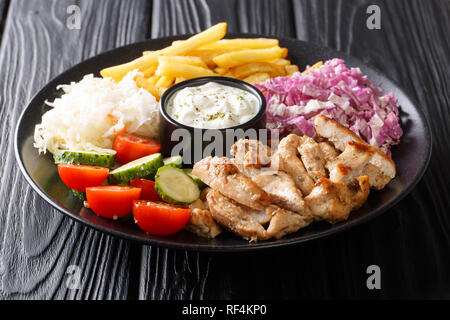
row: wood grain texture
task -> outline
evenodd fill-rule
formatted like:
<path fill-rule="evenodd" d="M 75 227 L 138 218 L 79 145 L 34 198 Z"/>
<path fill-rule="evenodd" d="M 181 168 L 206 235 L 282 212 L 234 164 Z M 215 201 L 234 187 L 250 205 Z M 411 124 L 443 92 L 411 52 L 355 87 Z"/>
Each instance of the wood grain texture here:
<path fill-rule="evenodd" d="M 393 282 L 386 282 L 385 288 L 387 292 L 383 297 L 428 297 L 449 296 L 449 276 L 450 258 L 446 253 L 450 248 L 449 236 L 450 226 L 448 216 L 450 188 L 448 184 L 450 170 L 447 164 L 450 160 L 449 148 L 450 144 L 448 122 L 450 115 L 449 83 L 450 79 L 449 32 L 450 5 L 449 1 L 368 1 L 359 0 L 355 1 L 294 1 L 294 9 L 297 17 L 296 24 L 298 38 L 329 46 L 353 55 L 374 66 L 399 83 L 418 103 L 431 120 L 433 135 L 433 155 L 429 168 L 421 182 L 410 195 L 392 210 L 367 227 L 367 236 L 386 247 L 395 244 L 389 249 L 393 255 L 380 255 L 376 258 L 388 266 Z M 370 30 L 366 28 L 366 9 L 369 4 L 377 4 L 381 10 L 382 30 Z M 392 233 L 386 233 L 385 225 L 398 225 Z"/>
<path fill-rule="evenodd" d="M 236 0 L 223 2 L 219 0 L 206 1 L 202 0 L 177 0 L 169 1 L 162 0 L 153 2 L 152 27 L 151 34 L 153 38 L 188 33 L 196 33 L 216 23 L 223 21 L 228 23 L 228 32 L 245 32 L 262 33 L 275 36 L 295 37 L 293 21 L 291 14 L 292 9 L 290 1 L 272 1 L 262 0 L 242 1 Z M 220 255 L 214 260 L 212 254 L 193 252 L 188 252 L 143 246 L 142 250 L 141 273 L 142 278 L 139 293 L 139 299 L 202 299 L 221 298 L 228 299 L 236 296 L 227 288 L 239 283 L 230 278 L 220 279 L 225 287 L 216 281 L 210 282 L 210 275 L 214 276 L 219 272 L 225 271 L 224 275 L 233 275 L 225 270 L 226 266 L 234 263 L 223 262 Z M 213 268 L 209 265 L 213 260 L 223 266 L 219 269 Z"/>
<path fill-rule="evenodd" d="M 81 30 L 70 30 L 66 27 L 67 9 L 74 1 L 23 1 L 12 1 L 5 26 L 0 54 L 1 107 L 0 170 L 1 181 L 0 196 L 0 299 L 123 299 L 130 296 L 130 281 L 133 275 L 133 261 L 139 260 L 139 250 L 133 245 L 87 228 L 65 217 L 53 209 L 30 188 L 16 166 L 13 149 L 13 132 L 20 113 L 34 94 L 52 78 L 73 65 L 91 56 L 114 47 L 144 39 L 149 28 L 149 16 L 151 8 L 146 1 L 113 2 L 109 1 L 75 1 L 81 7 Z M 66 269 L 70 265 L 80 266 L 81 290 L 69 290 L 65 284 L 69 279 Z"/>

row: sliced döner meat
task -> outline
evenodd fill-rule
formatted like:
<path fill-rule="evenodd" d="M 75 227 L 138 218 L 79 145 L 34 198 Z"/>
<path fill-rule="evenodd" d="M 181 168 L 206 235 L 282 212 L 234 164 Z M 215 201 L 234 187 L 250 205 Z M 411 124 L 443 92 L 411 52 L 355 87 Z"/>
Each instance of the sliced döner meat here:
<path fill-rule="evenodd" d="M 369 145 L 365 143 L 353 142 L 349 142 L 344 150 L 334 161 L 327 163 L 327 167 L 330 173 L 330 180 L 336 182 L 341 182 L 347 184 L 352 183 L 357 176 L 368 176 L 370 186 L 376 189 L 383 189 L 389 181 L 395 177 L 396 171 L 394 162 L 378 148 Z"/>
<path fill-rule="evenodd" d="M 350 190 L 347 185 L 339 182 L 333 182 L 326 178 L 320 178 L 316 185 L 312 191 L 305 199 L 306 204 L 317 221 L 323 219 L 331 223 L 347 219 L 348 216 L 352 208 L 352 196 Z"/>
<path fill-rule="evenodd" d="M 231 159 L 230 158 L 231 163 L 235 165 L 241 173 L 248 177 L 248 178 L 252 178 L 253 176 L 261 174 L 262 170 L 266 170 L 268 171 L 271 169 L 269 168 L 259 168 L 252 166 L 247 166 L 242 163 L 242 162 L 235 158 Z"/>
<path fill-rule="evenodd" d="M 314 186 L 314 182 L 307 172 L 302 161 L 298 156 L 298 148 L 300 145 L 301 141 L 300 137 L 294 134 L 291 134 L 281 140 L 278 147 L 271 160 L 271 167 L 276 171 L 283 171 L 289 174 L 293 178 L 296 185 L 301 191 L 304 196 L 310 193 Z"/>
<path fill-rule="evenodd" d="M 198 177 L 209 186 L 213 189 L 234 200 L 241 204 L 256 210 L 264 210 L 265 207 L 271 203 L 271 199 L 269 195 L 259 187 L 249 178 L 243 174 L 232 164 L 231 160 L 225 157 L 207 157 L 198 162 L 194 165 L 192 173 Z"/>
<path fill-rule="evenodd" d="M 325 162 L 326 164 L 325 157 L 319 144 L 312 138 L 304 135 L 301 139 L 301 143 L 298 148 L 302 161 L 310 177 L 316 182 L 319 178 L 326 177 Z"/>
<path fill-rule="evenodd" d="M 209 238 L 214 238 L 222 232 L 222 228 L 216 223 L 211 214 L 209 210 L 207 210 L 205 204 L 199 199 L 193 203 L 188 206 L 191 208 L 191 216 L 185 228 L 189 231 L 199 236 Z"/>
<path fill-rule="evenodd" d="M 229 230 L 245 239 L 257 242 L 259 240 L 264 240 L 268 238 L 267 232 L 264 228 L 255 218 L 248 214 L 248 208 L 243 207 L 234 201 L 224 196 L 215 190 L 211 190 L 207 195 L 208 206 L 213 217 L 218 223 Z"/>
<path fill-rule="evenodd" d="M 371 163 L 370 163 L 368 164 L 367 164 L 362 173 L 363 174 L 368 176 L 369 178 L 369 183 L 371 187 L 377 190 L 380 190 L 384 188 L 390 181 L 394 176 L 395 178 L 395 166 L 394 169 L 390 169 L 391 173 L 388 175 L 384 174 L 379 168 Z"/>
<path fill-rule="evenodd" d="M 297 212 L 304 212 L 305 204 L 300 190 L 298 190 L 292 177 L 285 173 L 280 171 L 276 172 L 264 172 L 258 175 L 254 175 L 252 179 L 258 186 L 271 196 L 273 203 L 283 208 Z"/>
<path fill-rule="evenodd" d="M 330 172 L 330 179 L 333 181 L 340 181 L 346 183 L 351 183 L 357 176 L 368 175 L 370 186 L 376 189 L 383 189 L 389 181 L 395 177 L 396 173 L 395 163 L 383 152 L 379 148 L 369 145 L 348 128 L 333 120 L 322 115 L 315 117 L 315 128 L 318 136 L 326 138 L 333 143 L 335 147 L 343 152 L 336 160 L 328 163 L 327 167 Z M 357 155 L 360 157 L 358 160 Z"/>
<path fill-rule="evenodd" d="M 250 166 L 259 168 L 259 167 L 268 165 L 270 161 L 271 154 L 271 150 L 268 146 L 263 144 L 258 140 L 240 139 L 231 147 L 230 153 L 234 156 L 237 163 L 245 167 Z"/>
<path fill-rule="evenodd" d="M 283 208 L 297 212 L 303 212 L 305 207 L 301 192 L 296 186 L 293 178 L 285 172 L 279 171 L 272 171 L 271 168 L 257 168 L 253 166 L 246 166 L 237 159 L 231 159 L 232 163 L 236 165 L 240 172 L 250 178 L 271 197 L 273 203 Z"/>
<path fill-rule="evenodd" d="M 322 115 L 318 115 L 314 120 L 315 124 L 315 129 L 318 136 L 327 139 L 334 144 L 334 145 L 338 150 L 343 151 L 346 147 L 348 143 L 353 141 L 355 142 L 366 143 L 352 131 L 346 127 L 334 120 Z"/>
<path fill-rule="evenodd" d="M 190 204 L 189 203 L 189 207 L 191 210 L 196 209 L 206 210 L 207 208 L 205 204 L 201 199 L 197 199 L 197 200 Z"/>
<path fill-rule="evenodd" d="M 274 213 L 267 230 L 267 234 L 271 237 L 278 239 L 280 239 L 286 235 L 297 231 L 302 228 L 308 226 L 313 220 L 311 216 L 303 216 L 297 213 L 284 209 L 278 208 Z"/>

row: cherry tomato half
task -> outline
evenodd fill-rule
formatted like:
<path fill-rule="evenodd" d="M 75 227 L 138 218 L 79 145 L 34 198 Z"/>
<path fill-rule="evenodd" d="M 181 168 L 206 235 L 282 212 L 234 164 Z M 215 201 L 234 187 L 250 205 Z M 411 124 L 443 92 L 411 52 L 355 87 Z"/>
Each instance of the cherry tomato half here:
<path fill-rule="evenodd" d="M 151 202 L 149 201 L 141 200 L 139 201 L 135 201 L 133 205 L 133 214 L 135 221 L 141 229 L 150 234 L 164 236 L 173 234 L 181 230 L 189 220 L 191 211 L 189 208 L 170 205 L 168 204 Z"/>
<path fill-rule="evenodd" d="M 157 141 L 147 138 L 142 138 L 134 135 L 128 134 L 117 135 L 112 148 L 116 151 L 116 159 L 122 163 L 127 163 L 146 156 L 156 153 L 160 150 L 161 146 Z"/>
<path fill-rule="evenodd" d="M 114 219 L 124 217 L 132 211 L 133 201 L 139 199 L 141 191 L 141 189 L 127 186 L 99 186 L 93 187 L 86 188 L 86 196 L 89 207 L 98 215 L 106 218 L 110 218 Z"/>
<path fill-rule="evenodd" d="M 108 168 L 85 165 L 69 164 L 58 164 L 58 172 L 61 179 L 69 188 L 82 192 L 84 192 L 87 187 L 97 186 L 102 184 L 106 179 L 109 172 Z"/>
<path fill-rule="evenodd" d="M 130 182 L 130 186 L 140 188 L 142 189 L 140 199 L 143 200 L 155 201 L 157 202 L 162 201 L 162 200 L 157 192 L 156 193 L 155 186 L 155 182 L 151 180 L 137 178 L 131 181 Z"/>

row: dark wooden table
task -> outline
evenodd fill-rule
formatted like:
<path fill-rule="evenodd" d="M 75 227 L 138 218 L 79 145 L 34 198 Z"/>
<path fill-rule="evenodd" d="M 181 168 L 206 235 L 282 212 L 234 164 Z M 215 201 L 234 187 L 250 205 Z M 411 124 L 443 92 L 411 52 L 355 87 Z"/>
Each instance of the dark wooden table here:
<path fill-rule="evenodd" d="M 450 298 L 450 89 L 450 2 L 443 0 L 399 0 L 395 1 L 361 0 L 277 0 L 175 0 L 171 1 L 57 0 L 0 0 L 0 177 L 0 299 L 220 299 L 253 298 L 259 299 L 330 298 Z M 434 137 L 432 161 L 424 177 L 413 192 L 391 210 L 366 224 L 335 236 L 299 246 L 256 253 L 216 254 L 180 251 L 144 246 L 115 238 L 90 229 L 60 214 L 32 191 L 19 171 L 13 154 L 13 132 L 19 115 L 33 96 L 53 77 L 84 59 L 113 48 L 149 38 L 198 32 L 219 21 L 228 21 L 228 32 L 254 32 L 275 36 L 292 37 L 313 42 L 349 53 L 373 65 L 401 84 L 430 118 Z M 367 7 L 374 4 L 381 8 L 381 30 L 370 30 L 366 27 Z M 381 290 L 369 290 L 366 285 L 368 265 L 378 265 L 381 270 Z M 73 31 L 67 28 L 67 8 L 74 4 L 81 8 L 81 28 Z M 79 267 L 81 282 L 80 289 L 69 289 L 67 283 L 70 277 L 67 271 L 72 264 Z"/>

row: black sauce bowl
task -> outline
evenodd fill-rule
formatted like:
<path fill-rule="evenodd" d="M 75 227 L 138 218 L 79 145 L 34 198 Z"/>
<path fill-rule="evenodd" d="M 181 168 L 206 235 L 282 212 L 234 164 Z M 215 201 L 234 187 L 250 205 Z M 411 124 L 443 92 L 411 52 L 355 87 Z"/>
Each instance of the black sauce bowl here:
<path fill-rule="evenodd" d="M 196 162 L 207 156 L 230 156 L 229 152 L 230 148 L 235 141 L 241 138 L 260 139 L 263 134 L 267 137 L 266 124 L 266 103 L 264 95 L 255 87 L 243 81 L 232 78 L 215 76 L 195 78 L 178 83 L 165 91 L 160 100 L 159 106 L 161 115 L 161 123 L 160 138 L 162 146 L 161 151 L 162 155 L 167 157 L 179 154 L 183 155 L 183 164 L 188 167 L 192 166 Z M 215 82 L 224 85 L 244 90 L 251 93 L 258 99 L 260 107 L 258 112 L 253 118 L 246 122 L 236 126 L 220 129 L 205 129 L 188 126 L 180 123 L 171 117 L 166 111 L 166 106 L 177 92 L 187 87 L 195 87 L 203 85 L 209 82 Z M 211 149 L 211 145 L 220 145 L 220 148 Z M 222 140 L 216 142 L 216 139 Z"/>

